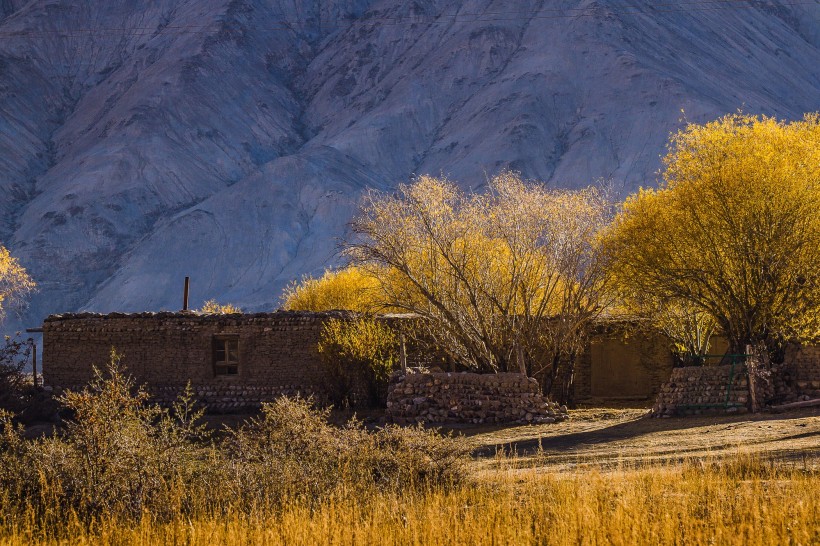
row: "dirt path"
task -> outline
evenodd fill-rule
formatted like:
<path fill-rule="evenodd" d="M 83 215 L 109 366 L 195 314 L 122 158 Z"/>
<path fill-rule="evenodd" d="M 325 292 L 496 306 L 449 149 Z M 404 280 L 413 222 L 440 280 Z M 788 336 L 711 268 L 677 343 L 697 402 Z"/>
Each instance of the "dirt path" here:
<path fill-rule="evenodd" d="M 573 411 L 569 421 L 553 425 L 523 426 L 491 429 L 487 428 L 461 430 L 473 443 L 479 466 L 494 466 L 494 455 L 501 449 L 546 465 L 571 468 L 579 465 L 602 465 L 674 461 L 686 458 L 720 457 L 735 453 L 751 453 L 770 458 L 799 461 L 811 459 L 813 465 L 820 461 L 820 407 L 776 415 L 772 414 L 649 419 L 645 409 L 590 409 Z"/>

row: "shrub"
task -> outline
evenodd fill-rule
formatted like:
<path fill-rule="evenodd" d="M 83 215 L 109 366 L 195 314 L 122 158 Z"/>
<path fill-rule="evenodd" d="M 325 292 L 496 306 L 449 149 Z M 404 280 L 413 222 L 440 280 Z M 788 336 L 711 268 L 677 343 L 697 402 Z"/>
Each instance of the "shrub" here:
<path fill-rule="evenodd" d="M 328 411 L 315 409 L 310 400 L 283 398 L 263 406 L 262 413 L 220 439 L 214 439 L 198 424 L 200 415 L 187 389 L 169 411 L 146 403 L 147 394 L 122 372 L 116 353 L 105 373 L 95 370 L 95 379 L 81 392 L 68 392 L 59 399 L 74 415 L 61 434 L 48 439 L 24 440 L 22 428 L 12 422 L 11 414 L 0 410 L 0 521 L 25 521 L 43 529 L 64 529 L 77 522 L 91 526 L 96 522 L 117 520 L 134 521 L 148 515 L 152 521 L 174 521 L 197 514 L 221 514 L 237 510 L 247 513 L 299 499 L 309 503 L 322 502 L 332 497 L 457 483 L 464 478 L 466 447 L 463 441 L 421 429 L 386 428 L 370 432 L 355 421 L 340 429 L 327 423 Z"/>
<path fill-rule="evenodd" d="M 352 320 L 341 320 L 333 319 L 325 323 L 318 348 L 328 373 L 328 385 L 333 402 L 346 407 L 357 405 L 356 387 L 364 387 L 368 404 L 372 406 L 380 405 L 385 402 L 388 379 L 397 364 L 399 348 L 399 342 L 395 332 L 389 327 L 371 318 L 359 318 Z"/>
<path fill-rule="evenodd" d="M 202 307 L 196 311 L 200 314 L 229 314 L 242 313 L 241 308 L 232 304 L 219 304 L 216 300 L 212 299 L 204 302 Z"/>
<path fill-rule="evenodd" d="M 112 359 L 105 373 L 95 369 L 95 379 L 80 392 L 67 392 L 57 400 L 74 415 L 60 436 L 25 443 L 19 440 L 19 432 L 5 424 L 4 453 L 13 461 L 4 461 L 16 470 L 3 476 L 4 489 L 12 501 L 35 504 L 43 510 L 56 503 L 84 518 L 106 514 L 136 517 L 149 507 L 161 519 L 174 507 L 175 487 L 194 478 L 196 458 L 195 441 L 208 437 L 196 423 L 200 413 L 192 411 L 190 391 L 184 393 L 171 411 L 145 404 L 148 395 L 123 373 L 119 365 L 119 356 L 112 352 Z"/>
<path fill-rule="evenodd" d="M 23 371 L 25 365 L 31 354 L 31 345 L 15 337 L 5 336 L 3 344 L 0 348 L 0 408 L 16 412 L 21 411 L 26 404 L 32 386 L 27 376 Z"/>
<path fill-rule="evenodd" d="M 278 492 L 280 498 L 296 496 L 313 500 L 325 498 L 339 491 L 362 492 L 374 489 L 398 491 L 409 488 L 453 484 L 464 480 L 467 446 L 462 440 L 419 428 L 386 427 L 370 433 L 356 420 L 341 428 L 327 424 L 328 409 L 315 409 L 309 399 L 283 397 L 272 403 L 264 404 L 261 415 L 249 421 L 230 436 L 227 450 L 236 474 L 245 478 L 234 482 L 241 487 L 233 495 L 246 499 L 256 499 L 256 503 L 274 501 Z"/>

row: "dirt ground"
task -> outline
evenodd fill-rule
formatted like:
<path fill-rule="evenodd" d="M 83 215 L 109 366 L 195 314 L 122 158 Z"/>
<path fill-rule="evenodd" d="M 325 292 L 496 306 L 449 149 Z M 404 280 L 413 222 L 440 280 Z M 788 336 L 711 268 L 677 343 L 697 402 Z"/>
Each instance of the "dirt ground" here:
<path fill-rule="evenodd" d="M 718 458 L 743 453 L 820 468 L 820 407 L 778 414 L 764 413 L 753 415 L 683 417 L 666 419 L 649 418 L 647 408 L 594 408 L 570 410 L 570 419 L 557 424 L 506 426 L 460 426 L 450 429 L 456 434 L 465 436 L 472 447 L 478 471 L 503 463 L 495 455 L 499 453 L 516 454 L 520 462 L 559 470 L 586 467 L 610 468 L 625 465 L 663 464 L 686 459 Z M 238 427 L 250 415 L 215 415 L 206 417 L 207 424 L 215 431 Z M 41 424 L 27 428 L 28 437 L 48 436 L 54 433 L 53 424 Z M 380 412 L 367 412 L 356 416 L 372 426 L 376 426 Z M 339 424 L 350 417 L 348 413 L 332 415 L 333 421 Z"/>
<path fill-rule="evenodd" d="M 820 408 L 805 409 L 788 413 L 726 416 L 701 416 L 661 419 L 649 418 L 647 409 L 595 408 L 570 411 L 570 420 L 558 424 L 491 428 L 461 429 L 473 445 L 480 464 L 491 466 L 495 463 L 495 454 L 500 451 L 516 453 L 524 459 L 530 458 L 539 465 L 572 468 L 580 465 L 607 466 L 626 464 L 664 463 L 691 458 L 722 457 L 738 453 L 748 453 L 767 458 L 820 466 Z"/>

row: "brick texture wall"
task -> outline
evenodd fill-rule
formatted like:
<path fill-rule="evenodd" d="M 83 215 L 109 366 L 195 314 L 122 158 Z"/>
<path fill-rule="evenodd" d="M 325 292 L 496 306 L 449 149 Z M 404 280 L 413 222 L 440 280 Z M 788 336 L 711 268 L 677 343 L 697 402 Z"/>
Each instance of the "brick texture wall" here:
<path fill-rule="evenodd" d="M 667 381 L 673 368 L 673 359 L 668 338 L 658 334 L 642 333 L 626 336 L 621 333 L 601 331 L 592 336 L 590 345 L 577 359 L 574 378 L 575 397 L 577 401 L 591 402 L 622 399 L 652 399 L 657 395 L 662 384 Z"/>
<path fill-rule="evenodd" d="M 265 314 L 205 315 L 177 313 L 92 314 L 54 315 L 44 321 L 43 376 L 45 385 L 60 389 L 81 387 L 93 377 L 92 366 L 103 367 L 108 363 L 112 346 L 122 355 L 122 363 L 138 383 L 145 383 L 159 401 L 173 399 L 179 390 L 190 382 L 198 398 L 212 409 L 236 409 L 255 405 L 283 394 L 324 395 L 325 378 L 317 346 L 323 325 L 326 320 L 351 316 L 341 312 L 316 313 L 294 312 L 277 312 Z M 238 339 L 239 368 L 236 376 L 219 376 L 214 374 L 213 357 L 214 337 L 233 335 Z"/>

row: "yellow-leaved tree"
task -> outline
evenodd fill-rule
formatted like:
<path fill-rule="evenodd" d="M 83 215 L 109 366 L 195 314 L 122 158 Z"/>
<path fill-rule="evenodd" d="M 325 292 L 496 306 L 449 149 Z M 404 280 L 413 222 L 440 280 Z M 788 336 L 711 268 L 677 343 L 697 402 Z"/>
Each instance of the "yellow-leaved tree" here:
<path fill-rule="evenodd" d="M 514 173 L 503 173 L 491 180 L 485 193 L 466 193 L 445 179 L 423 176 L 409 184 L 400 185 L 396 193 L 369 192 L 361 212 L 352 225 L 356 239 L 346 247 L 354 263 L 380 281 L 380 299 L 387 307 L 417 314 L 428 338 L 460 364 L 484 372 L 507 371 L 523 372 L 541 379 L 544 389 L 564 401 L 570 396 L 575 358 L 580 354 L 594 321 L 609 304 L 610 293 L 605 255 L 600 252 L 599 235 L 608 224 L 612 207 L 604 190 L 592 188 L 577 191 L 549 189 L 540 184 L 526 182 Z"/>
<path fill-rule="evenodd" d="M 18 306 L 22 304 L 27 296 L 34 290 L 35 284 L 26 271 L 10 253 L 6 248 L 0 245 L 0 322 L 4 318 L 7 310 Z"/>
<path fill-rule="evenodd" d="M 284 291 L 281 299 L 283 308 L 287 310 L 322 311 L 335 310 L 348 310 L 363 313 L 373 313 L 384 309 L 384 299 L 379 278 L 372 272 L 353 266 L 338 270 L 326 270 L 322 276 L 317 279 L 309 276 L 303 277 L 301 281 L 291 283 Z"/>
<path fill-rule="evenodd" d="M 749 345 L 765 347 L 773 358 L 786 341 L 817 339 L 820 332 L 820 117 L 814 113 L 801 120 L 787 123 L 773 118 L 735 114 L 702 125 L 690 124 L 672 136 L 665 162 L 664 182 L 659 189 L 645 189 L 626 200 L 605 243 L 613 259 L 613 272 L 624 298 L 637 309 L 685 309 L 684 318 L 714 322 L 727 337 L 732 352 L 743 353 Z M 653 313 L 661 323 L 664 314 Z"/>

